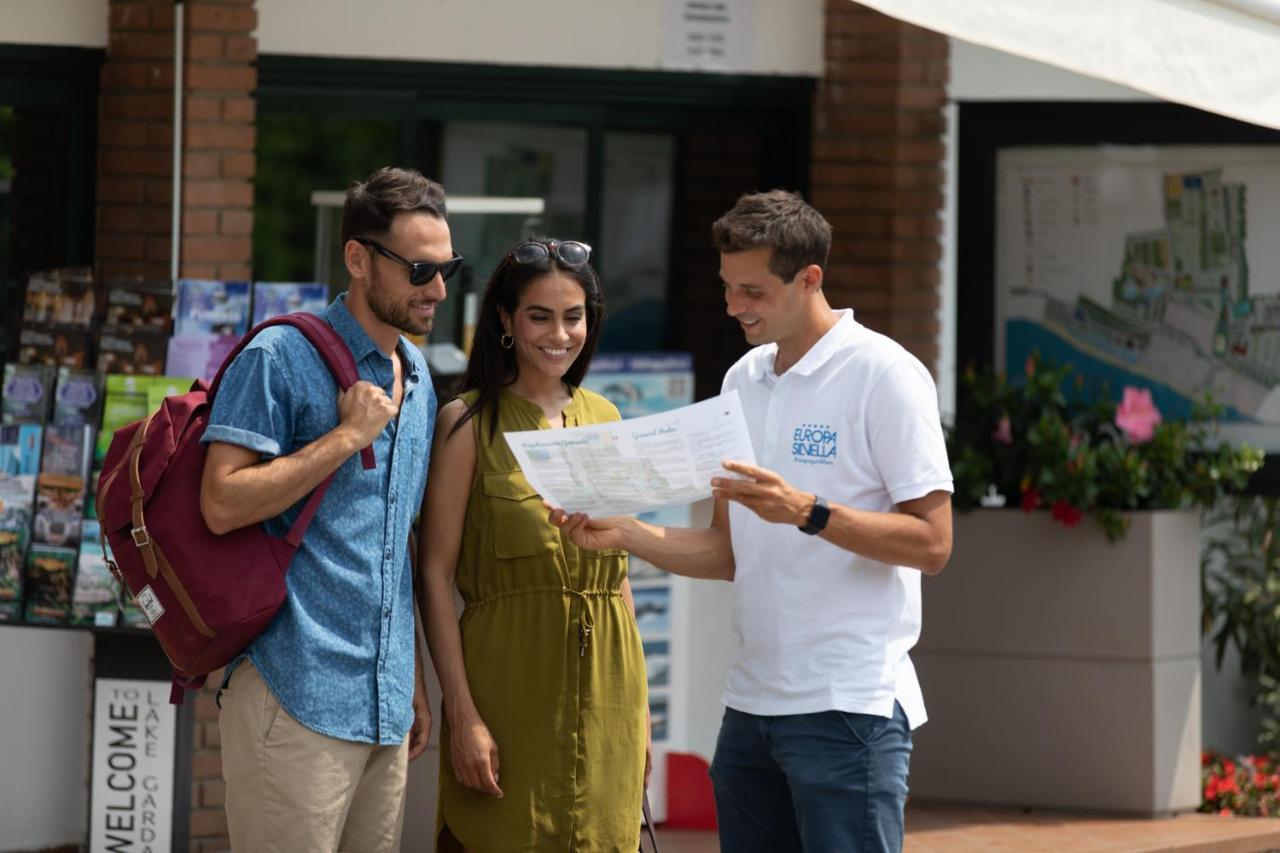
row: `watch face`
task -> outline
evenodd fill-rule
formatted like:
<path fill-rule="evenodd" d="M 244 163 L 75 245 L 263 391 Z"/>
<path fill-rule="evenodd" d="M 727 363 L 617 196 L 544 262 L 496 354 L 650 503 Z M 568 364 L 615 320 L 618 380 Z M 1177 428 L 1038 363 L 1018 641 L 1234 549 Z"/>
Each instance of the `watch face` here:
<path fill-rule="evenodd" d="M 805 525 L 799 529 L 803 532 L 812 535 L 822 531 L 827 525 L 829 518 L 830 512 L 828 503 L 821 497 L 815 495 L 815 503 L 811 509 Z"/>

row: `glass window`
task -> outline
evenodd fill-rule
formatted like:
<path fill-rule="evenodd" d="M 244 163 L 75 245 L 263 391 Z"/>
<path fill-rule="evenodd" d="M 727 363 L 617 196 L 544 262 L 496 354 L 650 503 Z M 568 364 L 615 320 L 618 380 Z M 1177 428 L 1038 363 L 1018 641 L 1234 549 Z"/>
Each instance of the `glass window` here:
<path fill-rule="evenodd" d="M 664 348 L 673 195 L 675 142 L 672 134 L 609 133 L 604 138 L 604 170 L 600 253 L 608 314 L 600 348 L 611 351 L 652 351 Z"/>
<path fill-rule="evenodd" d="M 400 163 L 400 122 L 396 120 L 346 116 L 268 114 L 257 117 L 257 167 L 255 179 L 255 215 L 253 239 L 253 273 L 258 281 L 311 281 L 315 280 L 316 214 L 311 202 L 312 191 L 343 191 L 354 180 L 360 180 L 379 167 Z M 332 270 L 331 290 L 338 292 L 346 288 L 347 276 L 338 251 Z"/>
<path fill-rule="evenodd" d="M 440 177 L 450 197 L 469 196 L 536 198 L 544 201 L 543 215 L 450 213 L 450 227 L 454 248 L 468 259 L 443 311 L 438 314 L 432 341 L 464 343 L 462 331 L 467 295 L 481 292 L 489 275 L 513 243 L 526 236 L 538 235 L 568 239 L 585 239 L 587 187 L 586 173 L 588 134 L 584 128 L 515 123 L 449 121 L 444 123 Z"/>

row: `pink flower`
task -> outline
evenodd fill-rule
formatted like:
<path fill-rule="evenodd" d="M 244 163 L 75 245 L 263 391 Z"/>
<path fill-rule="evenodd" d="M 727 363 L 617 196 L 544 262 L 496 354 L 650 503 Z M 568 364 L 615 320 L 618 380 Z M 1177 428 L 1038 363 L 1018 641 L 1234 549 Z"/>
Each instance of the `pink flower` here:
<path fill-rule="evenodd" d="M 1132 443 L 1143 443 L 1152 439 L 1155 427 L 1162 421 L 1160 413 L 1153 403 L 1149 389 L 1140 389 L 1130 386 L 1125 386 L 1123 394 L 1123 399 L 1116 412 L 1115 423 Z"/>
<path fill-rule="evenodd" d="M 1010 418 L 1006 415 L 1000 418 L 996 428 L 992 434 L 992 439 L 997 442 L 1006 445 L 1011 445 L 1013 441 Z"/>

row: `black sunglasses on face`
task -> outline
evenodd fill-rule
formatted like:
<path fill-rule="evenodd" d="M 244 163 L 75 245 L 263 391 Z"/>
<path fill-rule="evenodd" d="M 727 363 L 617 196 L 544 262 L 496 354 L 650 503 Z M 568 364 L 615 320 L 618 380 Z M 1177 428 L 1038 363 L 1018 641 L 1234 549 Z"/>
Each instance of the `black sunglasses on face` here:
<path fill-rule="evenodd" d="M 421 261 L 410 261 L 391 251 L 376 241 L 365 238 L 353 238 L 358 242 L 372 249 L 387 258 L 408 268 L 410 283 L 416 286 L 424 285 L 433 280 L 438 271 L 442 278 L 446 281 L 454 275 L 460 267 L 463 260 L 462 256 L 454 251 L 450 260 L 439 264 Z"/>
<path fill-rule="evenodd" d="M 514 262 L 521 264 L 539 264 L 554 256 L 559 263 L 570 268 L 581 267 L 588 262 L 592 248 L 585 243 L 574 241 L 559 242 L 553 241 L 545 242 L 527 241 L 516 245 L 508 254 Z"/>

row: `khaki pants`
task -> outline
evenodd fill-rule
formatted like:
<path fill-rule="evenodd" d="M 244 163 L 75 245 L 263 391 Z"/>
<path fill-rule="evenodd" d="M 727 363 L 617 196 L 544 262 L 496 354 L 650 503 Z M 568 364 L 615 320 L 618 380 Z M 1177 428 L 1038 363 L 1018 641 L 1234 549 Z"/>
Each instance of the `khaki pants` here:
<path fill-rule="evenodd" d="M 307 729 L 285 712 L 252 663 L 246 660 L 238 666 L 222 696 L 219 721 L 230 840 L 233 853 L 313 853 L 398 851 L 403 821 L 408 738 L 398 746 L 379 746 L 335 739 Z"/>

